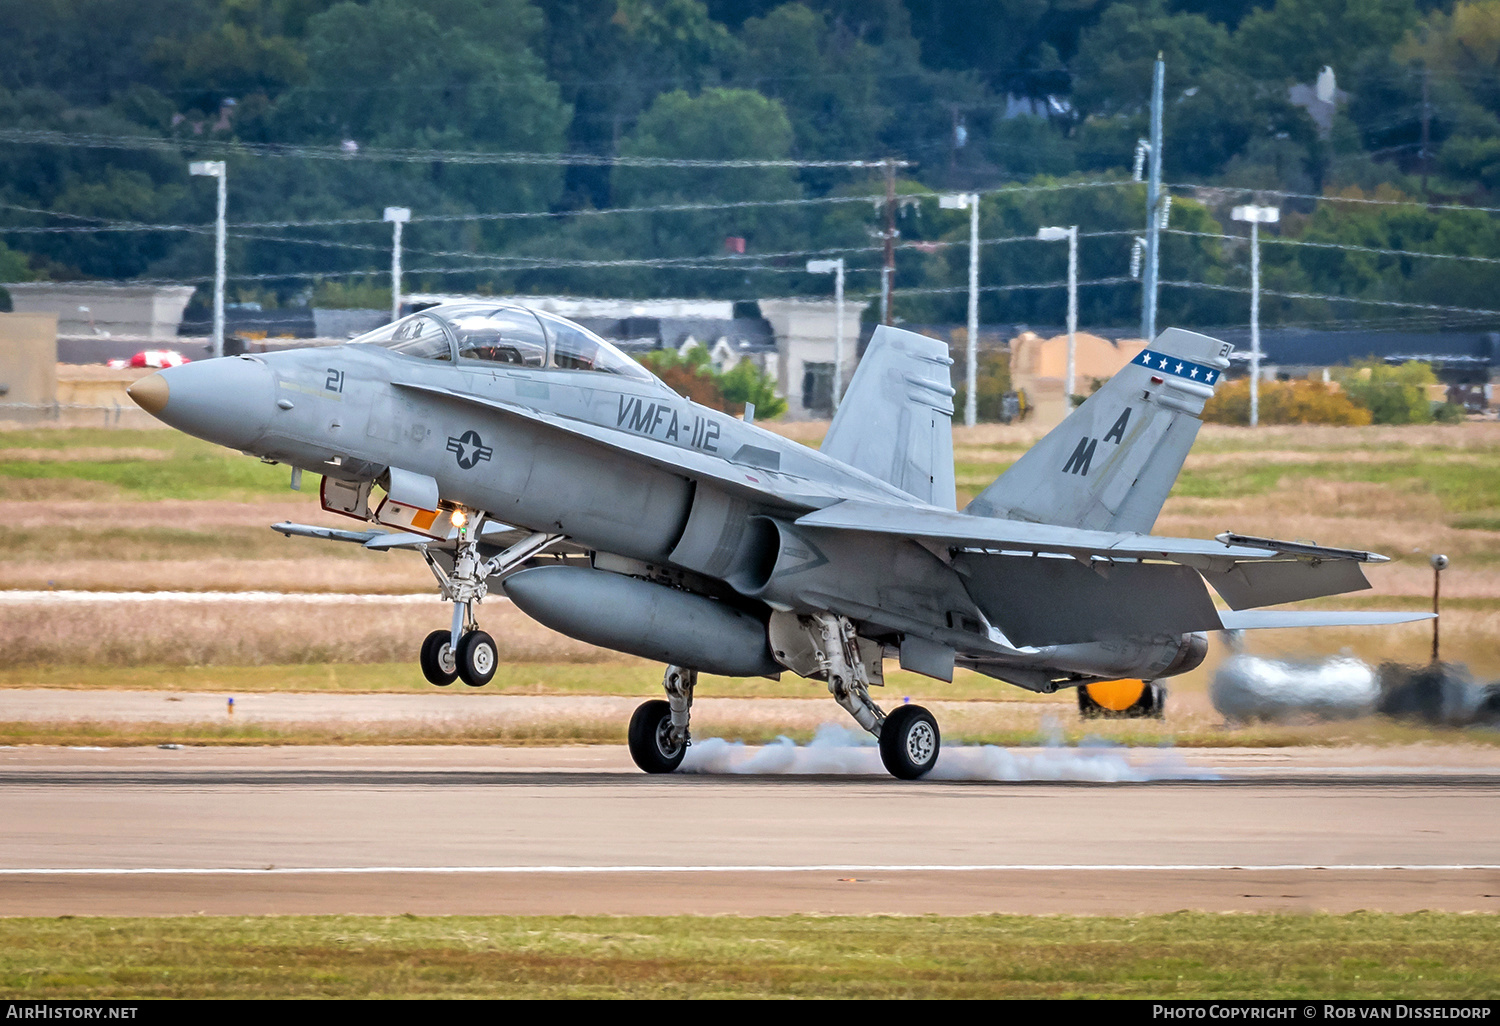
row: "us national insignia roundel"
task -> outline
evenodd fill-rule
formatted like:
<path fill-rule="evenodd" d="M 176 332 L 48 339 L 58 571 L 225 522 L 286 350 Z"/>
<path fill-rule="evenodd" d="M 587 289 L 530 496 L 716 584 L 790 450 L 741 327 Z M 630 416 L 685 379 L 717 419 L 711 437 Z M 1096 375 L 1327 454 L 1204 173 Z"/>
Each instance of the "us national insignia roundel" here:
<path fill-rule="evenodd" d="M 491 459 L 493 450 L 483 444 L 479 435 L 471 429 L 456 437 L 450 436 L 447 442 L 447 450 L 454 453 L 459 467 L 466 470 L 474 468 L 478 463 Z"/>

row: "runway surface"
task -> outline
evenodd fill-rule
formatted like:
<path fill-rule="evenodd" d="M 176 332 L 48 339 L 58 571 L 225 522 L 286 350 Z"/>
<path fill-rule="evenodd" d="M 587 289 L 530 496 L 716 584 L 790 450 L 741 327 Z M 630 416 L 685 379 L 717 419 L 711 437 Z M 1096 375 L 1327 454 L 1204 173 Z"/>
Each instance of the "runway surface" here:
<path fill-rule="evenodd" d="M 1500 911 L 1500 766 L 1489 748 L 1188 751 L 1170 779 L 1113 782 L 956 780 L 901 782 L 853 766 L 832 774 L 639 774 L 620 748 L 417 748 L 0 749 L 0 915 L 336 913 L 415 914 L 1151 913 L 1177 910 Z"/>

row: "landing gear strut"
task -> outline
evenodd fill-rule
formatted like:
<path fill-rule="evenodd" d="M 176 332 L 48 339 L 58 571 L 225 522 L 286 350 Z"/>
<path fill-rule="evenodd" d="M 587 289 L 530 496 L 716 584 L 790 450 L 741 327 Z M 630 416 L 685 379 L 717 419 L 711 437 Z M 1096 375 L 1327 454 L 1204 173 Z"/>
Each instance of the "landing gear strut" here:
<path fill-rule="evenodd" d="M 650 700 L 638 707 L 631 719 L 628 735 L 629 751 L 637 766 L 647 773 L 665 773 L 674 771 L 682 762 L 690 743 L 689 722 L 693 693 L 697 678 L 697 670 L 669 665 L 664 674 L 663 684 L 668 700 Z"/>
<path fill-rule="evenodd" d="M 498 650 L 493 637 L 478 628 L 473 609 L 488 592 L 487 578 L 511 569 L 561 540 L 563 536 L 536 532 L 488 559 L 481 558 L 478 541 L 486 514 L 478 511 L 470 521 L 460 525 L 451 574 L 440 564 L 425 545 L 420 550 L 437 581 L 443 598 L 453 603 L 452 623 L 449 631 L 433 631 L 422 643 L 419 661 L 424 677 L 435 686 L 447 686 L 460 678 L 470 687 L 482 687 L 492 680 L 498 667 Z"/>
<path fill-rule="evenodd" d="M 900 779 L 915 779 L 930 771 L 937 761 L 940 748 L 940 734 L 934 717 L 921 706 L 903 705 L 888 716 L 871 699 L 868 689 L 872 684 L 883 685 L 882 647 L 860 639 L 850 619 L 826 613 L 804 615 L 776 612 L 769 618 L 769 636 L 773 653 L 785 666 L 806 677 L 824 680 L 836 701 L 864 728 L 879 739 L 882 761 L 887 770 Z"/>

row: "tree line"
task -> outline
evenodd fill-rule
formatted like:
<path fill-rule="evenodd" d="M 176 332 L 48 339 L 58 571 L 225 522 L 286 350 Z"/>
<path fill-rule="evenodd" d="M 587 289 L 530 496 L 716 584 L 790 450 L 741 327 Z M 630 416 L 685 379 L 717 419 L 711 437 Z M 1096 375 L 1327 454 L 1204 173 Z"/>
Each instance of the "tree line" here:
<path fill-rule="evenodd" d="M 1493 216 L 1429 204 L 1495 205 L 1500 184 L 1500 0 L 800 0 L 34 0 L 0 7 L 0 226 L 41 228 L 124 222 L 201 226 L 212 218 L 212 187 L 187 175 L 187 160 L 220 155 L 229 162 L 231 223 L 378 218 L 385 205 L 409 206 L 418 217 L 508 212 L 559 216 L 414 223 L 407 228 L 409 288 L 440 291 L 755 297 L 828 293 L 829 280 L 799 273 L 807 251 L 846 251 L 855 295 L 876 292 L 885 184 L 879 171 L 825 167 L 722 168 L 369 159 L 379 151 L 562 154 L 676 159 L 900 160 L 897 289 L 897 314 L 909 322 L 962 320 L 967 276 L 967 214 L 938 208 L 933 192 L 982 189 L 984 236 L 1017 239 L 1045 224 L 1080 224 L 1090 236 L 1080 246 L 1083 280 L 1126 279 L 1082 289 L 1083 323 L 1126 326 L 1138 320 L 1139 286 L 1127 280 L 1133 244 L 1144 219 L 1144 188 L 1129 181 L 1138 139 L 1146 135 L 1153 59 L 1166 59 L 1164 176 L 1205 188 L 1177 191 L 1163 245 L 1162 279 L 1236 288 L 1246 285 L 1246 251 L 1227 209 L 1260 190 L 1417 202 L 1383 207 L 1280 197 L 1284 221 L 1266 240 L 1267 290 L 1484 309 L 1494 308 L 1491 265 L 1420 258 L 1418 252 L 1500 257 Z M 229 246 L 233 274 L 275 276 L 233 283 L 231 299 L 272 305 L 307 302 L 320 288 L 352 298 L 380 287 L 389 229 L 381 224 L 235 230 Z M 0 234 L 0 278 L 199 279 L 212 267 L 212 238 L 198 231 Z M 981 280 L 990 286 L 1060 281 L 1066 247 L 1021 241 L 984 246 Z M 1165 286 L 1160 319 L 1199 327 L 1245 321 L 1243 293 Z M 1339 324 L 1406 317 L 1400 310 L 1267 296 L 1266 323 Z M 1060 323 L 1060 289 L 986 292 L 980 316 L 988 322 Z M 1310 86 L 1332 67 L 1340 98 L 1326 127 L 1293 101 L 1292 85 Z M 341 160 L 215 151 L 223 143 L 343 148 Z M 769 205 L 602 215 L 600 211 L 751 201 Z M 708 266 L 652 266 L 628 261 L 697 260 Z M 128 148 L 120 138 L 155 139 L 163 148 Z M 1324 243 L 1323 248 L 1276 245 L 1275 238 Z M 19 133 L 56 132 L 66 145 Z"/>

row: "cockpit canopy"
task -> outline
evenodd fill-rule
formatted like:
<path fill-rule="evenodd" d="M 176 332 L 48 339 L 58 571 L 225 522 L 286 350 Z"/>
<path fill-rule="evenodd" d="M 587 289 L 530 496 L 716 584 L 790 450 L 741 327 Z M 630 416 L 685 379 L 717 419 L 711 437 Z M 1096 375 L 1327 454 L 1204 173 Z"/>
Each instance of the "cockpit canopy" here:
<path fill-rule="evenodd" d="M 353 339 L 350 344 L 372 344 L 413 357 L 443 361 L 470 360 L 523 367 L 591 371 L 615 374 L 645 381 L 656 380 L 645 368 L 594 333 L 564 318 L 512 304 L 476 301 L 443 304 L 418 312 Z"/>

